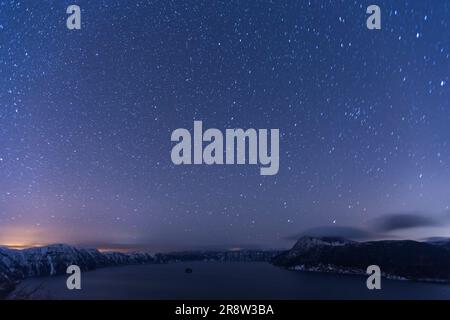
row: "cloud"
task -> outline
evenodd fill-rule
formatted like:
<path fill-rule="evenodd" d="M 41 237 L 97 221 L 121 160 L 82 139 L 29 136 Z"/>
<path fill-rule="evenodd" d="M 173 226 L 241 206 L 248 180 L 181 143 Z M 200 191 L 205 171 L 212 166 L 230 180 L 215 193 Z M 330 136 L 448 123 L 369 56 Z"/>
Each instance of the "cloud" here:
<path fill-rule="evenodd" d="M 318 227 L 306 230 L 298 234 L 292 235 L 287 237 L 288 240 L 297 240 L 302 236 L 325 237 L 339 237 L 354 240 L 363 240 L 375 238 L 377 237 L 377 235 L 369 231 L 353 227 L 339 226 L 325 226 L 323 227 Z"/>
<path fill-rule="evenodd" d="M 377 218 L 372 221 L 373 229 L 379 232 L 387 232 L 420 227 L 426 227 L 435 226 L 439 225 L 437 218 L 432 218 L 419 213 L 393 213 L 395 214 L 390 214 Z"/>
<path fill-rule="evenodd" d="M 288 236 L 284 239 L 291 240 L 297 240 L 302 236 L 325 237 L 338 237 L 358 241 L 362 241 L 388 239 L 404 238 L 405 234 L 402 234 L 401 231 L 417 228 L 434 227 L 440 227 L 450 224 L 450 211 L 443 214 L 428 214 L 417 212 L 404 212 L 402 213 L 395 213 L 383 215 L 368 221 L 367 225 L 364 227 L 338 226 L 325 226 L 308 229 L 299 233 Z"/>

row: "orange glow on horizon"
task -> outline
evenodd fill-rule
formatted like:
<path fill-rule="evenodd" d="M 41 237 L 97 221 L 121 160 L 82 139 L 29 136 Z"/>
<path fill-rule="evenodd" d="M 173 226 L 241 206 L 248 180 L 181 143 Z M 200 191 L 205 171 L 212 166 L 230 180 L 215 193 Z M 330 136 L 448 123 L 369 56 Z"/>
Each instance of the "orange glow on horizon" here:
<path fill-rule="evenodd" d="M 29 248 L 43 246 L 51 242 L 47 241 L 53 239 L 45 239 L 51 234 L 50 230 L 46 230 L 42 228 L 29 227 L 17 226 L 10 226 L 6 227 L 0 228 L 0 246 L 6 247 L 12 249 L 20 249 L 18 250 Z"/>
<path fill-rule="evenodd" d="M 0 244 L 0 246 L 6 247 L 10 249 L 14 249 L 21 250 L 36 247 L 40 247 L 45 245 L 41 244 L 31 244 L 13 243 L 6 243 L 4 244 Z"/>

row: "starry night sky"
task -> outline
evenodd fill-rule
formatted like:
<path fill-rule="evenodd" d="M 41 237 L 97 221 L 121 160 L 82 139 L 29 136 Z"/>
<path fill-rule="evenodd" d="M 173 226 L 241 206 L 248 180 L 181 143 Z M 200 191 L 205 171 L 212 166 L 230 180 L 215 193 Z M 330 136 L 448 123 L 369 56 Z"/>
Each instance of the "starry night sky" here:
<path fill-rule="evenodd" d="M 450 1 L 375 1 L 382 11 L 382 30 L 368 31 L 366 8 L 374 1 L 193 1 L 126 1 L 74 0 L 68 1 L 0 0 L 0 244 L 23 245 L 63 242 L 104 247 L 144 247 L 156 250 L 208 247 L 289 247 L 289 238 L 313 227 L 335 227 L 370 228 L 372 220 L 387 214 L 413 213 L 428 217 L 446 216 L 450 205 Z M 280 170 L 276 176 L 260 176 L 258 166 L 175 166 L 170 160 L 171 132 L 178 128 L 192 129 L 194 120 L 202 120 L 204 128 L 280 128 Z M 450 224 L 445 222 L 430 229 L 407 229 L 404 237 L 450 236 Z M 73 3 L 82 7 L 82 30 L 66 29 L 66 8 Z"/>

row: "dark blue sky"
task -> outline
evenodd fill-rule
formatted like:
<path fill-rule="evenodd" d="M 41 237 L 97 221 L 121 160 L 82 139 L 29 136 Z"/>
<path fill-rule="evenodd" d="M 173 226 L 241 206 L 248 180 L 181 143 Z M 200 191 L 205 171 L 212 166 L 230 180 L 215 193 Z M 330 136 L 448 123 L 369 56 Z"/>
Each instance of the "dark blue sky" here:
<path fill-rule="evenodd" d="M 32 244 L 58 242 L 95 245 L 101 247 L 142 246 L 156 249 L 235 246 L 282 247 L 291 244 L 285 239 L 313 227 L 351 227 L 368 229 L 373 219 L 389 213 L 418 213 L 425 216 L 444 216 L 450 207 L 450 3 L 446 1 L 378 1 L 382 14 L 382 31 L 369 31 L 366 27 L 366 9 L 373 1 L 74 1 L 0 1 L 0 244 Z M 174 166 L 170 160 L 170 133 L 177 128 L 192 129 L 194 120 L 202 120 L 205 128 L 280 128 L 280 170 L 276 176 L 260 176 L 256 166 Z M 66 7 L 72 3 L 82 7 L 82 30 L 71 31 L 66 28 Z M 450 236 L 450 227 L 444 224 L 431 230 L 410 230 L 404 237 Z"/>

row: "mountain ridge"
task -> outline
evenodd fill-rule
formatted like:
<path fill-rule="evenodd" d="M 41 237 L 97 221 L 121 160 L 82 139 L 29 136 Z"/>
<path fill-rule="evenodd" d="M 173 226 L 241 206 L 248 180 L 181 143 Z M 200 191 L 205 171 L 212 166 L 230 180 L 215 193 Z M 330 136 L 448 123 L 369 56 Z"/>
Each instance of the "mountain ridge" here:
<path fill-rule="evenodd" d="M 386 240 L 358 242 L 340 238 L 301 237 L 292 248 L 275 257 L 271 262 L 275 265 L 296 270 L 343 273 L 365 274 L 368 265 L 378 265 L 384 276 L 391 278 L 422 281 L 445 282 L 450 282 L 450 251 L 448 246 L 411 240 Z"/>
<path fill-rule="evenodd" d="M 30 248 L 19 250 L 0 247 L 0 298 L 14 288 L 16 283 L 24 278 L 38 276 L 51 276 L 61 274 L 65 274 L 68 266 L 74 264 L 79 266 L 82 271 L 87 271 L 102 267 L 131 264 L 156 263 L 157 261 L 154 255 L 147 253 L 131 253 L 109 252 L 103 253 L 96 249 L 83 248 L 79 248 L 64 244 L 54 244 L 46 246 Z"/>

